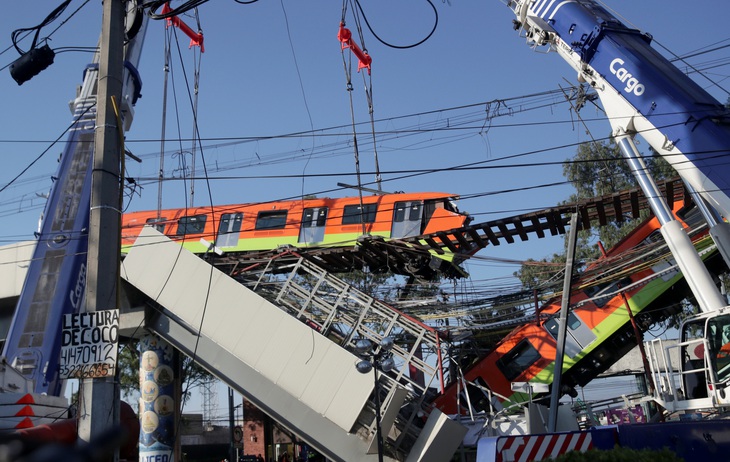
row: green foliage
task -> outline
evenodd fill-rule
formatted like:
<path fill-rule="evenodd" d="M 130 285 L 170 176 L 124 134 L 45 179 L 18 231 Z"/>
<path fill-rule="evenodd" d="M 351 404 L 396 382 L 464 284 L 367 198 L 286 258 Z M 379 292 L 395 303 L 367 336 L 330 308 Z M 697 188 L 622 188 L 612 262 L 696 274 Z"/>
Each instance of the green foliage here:
<path fill-rule="evenodd" d="M 364 293 L 372 296 L 384 301 L 390 301 L 397 298 L 397 290 L 395 285 L 396 277 L 391 273 L 372 273 L 360 270 L 355 270 L 348 273 L 343 273 L 337 274 L 337 277 L 353 287 Z"/>
<path fill-rule="evenodd" d="M 611 194 L 623 190 L 634 188 L 639 185 L 617 146 L 612 139 L 608 142 L 598 143 L 585 143 L 580 145 L 574 158 L 565 162 L 563 166 L 564 175 L 576 189 L 576 193 L 570 196 L 570 202 Z M 595 227 L 590 231 L 581 232 L 579 247 L 584 245 L 595 239 L 600 240 L 607 249 L 614 245 L 631 231 L 645 218 L 649 216 L 650 210 L 644 210 L 641 217 L 635 220 L 629 219 L 623 222 L 617 222 L 601 227 Z M 650 149 L 650 155 L 645 155 L 644 159 L 649 175 L 656 180 L 676 176 L 676 172 L 666 160 Z"/>
<path fill-rule="evenodd" d="M 549 260 L 544 258 L 540 260 L 529 259 L 524 262 L 519 270 L 512 274 L 522 282 L 523 288 L 528 289 L 543 288 L 560 283 L 560 273 L 564 268 L 566 254 L 554 254 Z"/>
<path fill-rule="evenodd" d="M 139 370 L 139 356 L 136 342 L 121 345 L 118 353 L 117 364 L 119 372 L 119 379 L 122 396 L 127 399 L 139 391 L 140 387 Z"/>
<path fill-rule="evenodd" d="M 574 158 L 565 161 L 563 165 L 564 176 L 572 183 L 576 190 L 566 203 L 570 203 L 614 193 L 620 191 L 637 187 L 637 182 L 614 140 L 606 142 L 585 143 L 580 145 Z M 610 249 L 651 213 L 647 208 L 638 219 L 627 219 L 622 222 L 616 222 L 603 226 L 594 225 L 591 229 L 578 232 L 575 254 L 575 258 L 577 262 L 594 260 L 602 255 L 595 241 L 600 241 L 606 249 Z M 539 261 L 529 260 L 514 275 L 519 278 L 525 288 L 529 289 L 553 285 L 563 272 L 563 265 L 556 265 L 565 262 L 567 251 Z M 676 172 L 662 157 L 657 155 L 650 149 L 651 154 L 643 157 L 651 177 L 657 180 L 676 176 Z"/>
<path fill-rule="evenodd" d="M 617 447 L 612 450 L 607 451 L 599 450 L 590 450 L 584 453 L 575 451 L 563 454 L 554 459 L 546 459 L 546 460 L 558 462 L 680 462 L 684 460 L 678 456 L 673 452 L 667 449 L 659 450 L 651 450 L 645 449 L 639 450 L 627 448 Z"/>
<path fill-rule="evenodd" d="M 120 349 L 118 355 L 119 382 L 122 396 L 126 399 L 133 397 L 140 390 L 139 367 L 139 359 L 138 342 L 134 341 L 124 344 Z M 204 369 L 195 363 L 189 357 L 184 357 L 183 362 L 183 376 L 182 381 L 183 385 L 183 389 L 186 393 L 182 400 L 186 401 L 190 397 L 193 389 L 199 386 L 212 376 Z"/>
<path fill-rule="evenodd" d="M 566 160 L 563 165 L 564 176 L 572 183 L 577 191 L 570 200 L 597 197 L 634 186 L 635 182 L 627 163 L 623 159 L 617 145 L 612 141 L 607 143 L 584 143 L 579 146 L 574 158 Z"/>
<path fill-rule="evenodd" d="M 382 273 L 372 273 L 368 271 L 358 270 L 354 270 L 347 273 L 340 273 L 336 274 L 337 278 L 366 294 L 386 303 L 393 303 L 403 298 L 416 299 L 424 299 L 442 296 L 442 292 L 440 289 L 440 280 L 432 281 L 428 283 L 421 281 L 409 284 L 407 277 L 388 272 Z M 310 284 L 314 284 L 315 280 L 306 275 L 303 279 L 308 280 Z"/>

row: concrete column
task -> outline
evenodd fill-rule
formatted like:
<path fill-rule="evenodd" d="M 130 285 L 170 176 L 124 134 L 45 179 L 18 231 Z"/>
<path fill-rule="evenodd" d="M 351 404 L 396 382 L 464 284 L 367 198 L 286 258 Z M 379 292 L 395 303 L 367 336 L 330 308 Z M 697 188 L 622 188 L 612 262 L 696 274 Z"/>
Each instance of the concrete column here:
<path fill-rule="evenodd" d="M 155 335 L 147 334 L 140 339 L 139 347 L 140 351 L 140 407 L 139 412 L 140 418 L 139 457 L 140 462 L 152 461 L 157 462 L 172 462 L 178 459 L 174 458 L 176 437 L 176 415 L 179 409 L 175 391 L 175 357 L 176 353 L 172 346 Z"/>

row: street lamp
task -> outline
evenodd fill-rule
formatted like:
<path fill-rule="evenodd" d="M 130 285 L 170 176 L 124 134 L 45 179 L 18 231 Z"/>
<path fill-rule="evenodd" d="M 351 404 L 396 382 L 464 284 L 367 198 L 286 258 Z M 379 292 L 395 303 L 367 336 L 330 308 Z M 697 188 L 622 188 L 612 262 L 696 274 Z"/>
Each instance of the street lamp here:
<path fill-rule="evenodd" d="M 384 337 L 376 348 L 370 340 L 366 339 L 361 339 L 356 342 L 355 349 L 358 355 L 364 358 L 356 364 L 356 368 L 361 374 L 366 374 L 373 370 L 374 372 L 376 424 L 376 436 L 379 462 L 383 462 L 383 454 L 384 450 L 383 439 L 381 430 L 380 399 L 380 386 L 378 378 L 378 370 L 385 372 L 391 371 L 395 366 L 391 351 L 394 345 L 394 340 L 390 337 Z"/>

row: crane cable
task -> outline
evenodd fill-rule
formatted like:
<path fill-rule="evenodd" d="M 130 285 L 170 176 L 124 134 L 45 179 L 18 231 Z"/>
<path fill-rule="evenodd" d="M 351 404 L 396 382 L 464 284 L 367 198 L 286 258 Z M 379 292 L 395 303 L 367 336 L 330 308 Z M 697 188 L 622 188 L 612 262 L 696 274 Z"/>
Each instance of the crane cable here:
<path fill-rule="evenodd" d="M 371 128 L 371 135 L 373 143 L 374 162 L 375 172 L 375 180 L 378 192 L 382 192 L 381 182 L 382 180 L 379 165 L 376 138 L 376 134 L 374 122 L 374 110 L 372 94 L 372 78 L 368 62 L 367 71 L 367 79 L 364 72 L 362 74 L 363 84 L 368 106 Z M 363 52 L 367 55 L 367 49 L 365 45 L 365 41 L 361 23 L 359 18 L 358 9 L 353 8 L 355 20 L 358 36 L 362 45 Z M 364 20 L 367 21 L 359 1 L 355 0 L 356 4 L 359 8 Z M 344 25 L 344 17 L 343 22 Z"/>
<path fill-rule="evenodd" d="M 163 186 L 164 174 L 166 129 L 167 109 L 168 85 L 170 70 L 170 44 L 172 35 L 170 29 L 165 27 L 164 52 L 164 61 L 163 70 L 164 74 L 162 96 L 161 132 L 160 141 L 159 172 L 158 170 L 158 192 L 157 215 L 157 221 L 162 221 Z"/>
<path fill-rule="evenodd" d="M 202 59 L 202 49 L 199 46 L 193 53 L 194 70 L 193 95 L 193 106 L 192 110 L 193 124 L 193 133 L 191 141 L 191 162 L 190 185 L 190 206 L 194 207 L 194 184 L 196 168 L 196 145 L 199 140 L 199 134 L 197 129 L 198 125 L 197 116 L 198 118 L 198 108 L 199 88 L 200 74 Z M 202 31 L 197 6 L 194 11 L 198 31 Z"/>
<path fill-rule="evenodd" d="M 197 109 L 199 76 L 202 59 L 203 48 L 202 45 L 202 29 L 197 8 L 197 4 L 193 5 L 194 1 L 189 1 L 190 9 L 194 10 L 194 14 L 200 37 L 200 41 L 194 41 L 195 39 L 191 36 L 191 48 L 193 44 L 199 46 L 200 58 L 196 59 L 198 53 L 193 54 L 194 66 L 194 95 L 192 98 L 188 90 L 188 97 L 192 106 L 193 126 L 192 147 L 193 161 L 190 179 L 191 183 L 190 196 L 190 204 L 187 200 L 187 194 L 182 195 L 186 198 L 185 215 L 187 215 L 187 211 L 192 205 L 194 190 L 192 186 L 192 182 L 195 178 L 194 164 L 196 149 L 196 144 L 200 143 L 200 138 L 197 115 Z M 194 362 L 198 356 L 198 349 L 202 330 L 210 300 L 210 290 L 212 286 L 213 271 L 214 267 L 212 265 L 208 276 L 208 289 L 206 292 L 199 324 L 197 328 L 195 343 L 192 349 L 192 353 L 191 357 Z M 165 49 L 165 88 L 167 85 L 167 76 L 170 70 L 169 64 L 171 37 L 176 35 L 177 28 L 172 28 L 171 34 L 166 34 Z M 207 190 L 209 198 L 211 215 L 211 221 L 216 222 L 215 212 L 212 199 L 209 181 L 207 181 L 208 186 Z M 178 57 L 183 70 L 183 75 L 189 91 L 190 87 L 180 51 L 179 43 L 176 41 L 178 53 Z M 203 149 L 201 144 L 200 151 L 205 180 L 209 180 Z M 183 166 L 183 180 L 186 180 L 185 171 L 185 156 L 186 152 L 181 149 L 181 155 Z M 205 254 L 205 259 L 211 251 L 215 251 L 215 245 L 211 244 Z M 175 81 L 173 77 L 173 94 L 175 102 L 177 102 L 177 97 L 175 91 Z M 183 395 L 187 395 L 190 385 L 189 381 L 186 388 L 182 391 Z M 176 113 L 178 121 L 178 133 L 180 130 L 180 122 L 176 103 Z M 214 230 L 213 243 L 215 243 L 217 234 L 220 230 Z M 168 274 L 168 282 L 174 270 L 174 265 Z M 176 15 L 169 12 L 165 19 L 174 17 Z M 164 159 L 164 144 L 160 156 Z M 162 159 L 161 164 L 160 179 L 163 175 L 162 166 Z M 188 363 L 188 369 L 192 368 L 194 364 Z M 165 105 L 167 100 L 167 94 L 165 93 L 164 97 Z M 182 142 L 181 136 L 178 136 L 178 143 Z M 197 0 L 202 3 L 208 0 Z M 180 27 L 179 25 L 173 22 L 175 26 Z M 179 250 L 181 252 L 183 248 L 182 245 Z M 166 112 L 166 106 L 162 109 Z M 183 374 L 188 375 L 187 370 Z M 161 201 L 161 197 L 157 199 Z"/>
<path fill-rule="evenodd" d="M 362 194 L 362 185 L 359 160 L 359 151 L 357 137 L 357 133 L 352 92 L 353 88 L 351 75 L 352 63 L 352 54 L 350 54 L 349 62 L 345 55 L 345 49 L 349 47 L 354 54 L 356 48 L 354 48 L 350 39 L 351 36 L 348 29 L 344 28 L 346 23 L 345 19 L 347 8 L 347 0 L 343 0 L 342 15 L 338 37 L 341 42 L 341 52 L 346 80 L 346 90 L 349 96 L 351 119 L 353 138 L 353 147 L 354 151 L 357 185 L 360 213 L 360 222 L 362 226 L 362 234 L 366 235 L 366 227 L 364 213 L 364 206 Z M 363 62 L 361 58 L 359 70 L 363 67 Z"/>
<path fill-rule="evenodd" d="M 343 0 L 342 13 L 338 37 L 342 45 L 341 49 L 347 82 L 347 90 L 350 94 L 350 105 L 353 128 L 353 132 L 356 168 L 358 173 L 358 187 L 360 189 L 359 156 L 354 117 L 354 111 L 352 99 L 351 62 L 348 64 L 344 56 L 344 50 L 348 48 L 359 58 L 358 72 L 363 69 L 367 69 L 368 76 L 362 75 L 370 119 L 375 168 L 375 182 L 377 186 L 378 193 L 382 193 L 382 177 L 380 173 L 374 119 L 374 109 L 372 93 L 371 59 L 364 44 L 364 37 L 360 16 L 376 39 L 385 45 L 392 48 L 403 49 L 415 47 L 423 43 L 433 35 L 438 25 L 438 11 L 430 0 L 426 0 L 433 10 L 435 19 L 433 27 L 426 37 L 416 43 L 400 46 L 386 42 L 377 35 L 369 23 L 361 4 L 358 0 Z M 362 48 L 361 50 L 351 39 L 351 32 L 345 28 L 348 1 L 352 5 L 353 15 Z"/>

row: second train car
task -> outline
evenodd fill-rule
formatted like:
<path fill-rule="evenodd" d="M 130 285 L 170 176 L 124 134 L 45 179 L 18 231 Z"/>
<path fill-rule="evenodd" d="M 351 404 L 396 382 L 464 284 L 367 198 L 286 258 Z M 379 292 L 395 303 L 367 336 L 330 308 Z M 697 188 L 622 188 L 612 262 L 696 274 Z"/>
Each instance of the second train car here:
<path fill-rule="evenodd" d="M 569 304 L 562 382 L 564 392 L 572 392 L 575 386 L 583 386 L 608 368 L 636 345 L 636 339 L 624 300 L 627 300 L 634 316 L 644 329 L 654 321 L 664 319 L 679 310 L 679 302 L 685 295 L 685 291 L 679 291 L 677 283 L 683 279 L 666 252 L 656 249 L 657 245 L 663 243 L 658 220 L 652 217 L 640 225 L 609 251 L 607 255 L 587 269 L 576 283 Z M 505 337 L 483 358 L 467 368 L 464 374 L 470 404 L 474 411 L 490 411 L 512 404 L 528 402 L 531 397 L 525 393 L 513 391 L 511 384 L 515 382 L 542 383 L 552 385 L 556 355 L 561 298 L 558 297 L 542 307 L 535 321 L 517 327 Z M 674 211 L 687 229 L 696 229 L 692 236 L 695 247 L 699 249 L 707 247 L 712 243 L 696 207 L 681 208 L 678 202 Z M 467 398 L 458 381 L 453 381 L 434 401 L 435 407 L 448 414 L 456 414 L 467 407 Z M 600 282 L 600 261 L 616 262 L 621 255 L 625 263 L 617 275 Z M 656 250 L 652 253 L 645 253 L 650 247 Z"/>
<path fill-rule="evenodd" d="M 133 244 L 143 226 L 154 225 L 160 231 L 194 253 L 205 253 L 213 244 L 225 252 L 247 252 L 271 250 L 285 245 L 300 248 L 353 246 L 361 235 L 379 236 L 385 239 L 405 238 L 463 227 L 470 221 L 469 215 L 458 210 L 456 203 L 458 196 L 439 192 L 422 192 L 418 193 L 398 193 L 340 198 L 317 198 L 257 203 L 173 209 L 124 213 L 122 228 L 122 242 L 123 250 Z M 451 260 L 454 255 L 447 252 L 441 258 Z"/>

